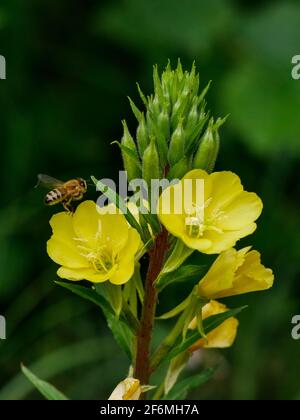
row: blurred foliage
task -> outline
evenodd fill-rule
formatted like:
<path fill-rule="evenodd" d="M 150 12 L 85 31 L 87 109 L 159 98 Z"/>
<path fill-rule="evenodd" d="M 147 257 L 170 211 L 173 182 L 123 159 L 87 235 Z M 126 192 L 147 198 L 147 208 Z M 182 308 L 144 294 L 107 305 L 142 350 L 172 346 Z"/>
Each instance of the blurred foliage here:
<path fill-rule="evenodd" d="M 207 351 L 194 360 L 189 369 L 199 371 L 200 367 L 220 364 L 214 381 L 190 394 L 194 398 L 254 399 L 271 398 L 300 399 L 299 374 L 300 370 L 299 343 L 291 339 L 291 317 L 300 311 L 299 262 L 300 257 L 298 172 L 300 145 L 300 82 L 291 79 L 291 57 L 299 53 L 300 6 L 298 1 L 189 0 L 182 2 L 178 0 L 67 1 L 9 0 L 0 5 L 0 53 L 7 59 L 7 80 L 0 81 L 1 165 L 2 178 L 0 220 L 0 313 L 7 316 L 8 339 L 0 342 L 0 398 L 40 398 L 20 372 L 21 360 L 42 378 L 51 381 L 72 398 L 105 398 L 118 381 L 127 374 L 127 360 L 113 341 L 97 308 L 54 285 L 55 267 L 45 254 L 45 243 L 50 234 L 48 221 L 54 210 L 42 207 L 43 191 L 33 189 L 37 173 L 43 172 L 62 179 L 74 176 L 116 177 L 121 164 L 117 147 L 109 144 L 121 136 L 121 118 L 131 116 L 126 97 L 139 98 L 134 84 L 137 80 L 147 93 L 151 92 L 152 64 L 164 66 L 169 58 L 174 62 L 179 56 L 188 68 L 195 59 L 202 78 L 202 87 L 212 78 L 213 84 L 208 99 L 214 114 L 231 115 L 222 132 L 222 143 L 217 168 L 233 170 L 240 175 L 247 189 L 258 192 L 264 201 L 265 209 L 255 236 L 242 241 L 241 245 L 250 243 L 262 252 L 265 264 L 274 267 L 277 282 L 270 292 L 235 299 L 234 306 L 249 304 L 249 309 L 241 315 L 239 337 L 233 349 L 223 352 Z M 181 290 L 172 287 L 161 299 L 161 313 L 177 301 Z M 159 342 L 165 330 L 163 321 L 155 339 Z M 133 129 L 136 122 L 128 120 Z M 95 197 L 92 188 L 88 195 Z"/>

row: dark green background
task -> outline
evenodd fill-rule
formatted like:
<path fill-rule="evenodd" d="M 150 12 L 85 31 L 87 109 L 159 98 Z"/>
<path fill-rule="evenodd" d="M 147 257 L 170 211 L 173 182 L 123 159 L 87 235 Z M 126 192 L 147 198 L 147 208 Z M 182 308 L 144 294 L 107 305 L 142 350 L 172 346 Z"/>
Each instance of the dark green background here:
<path fill-rule="evenodd" d="M 0 342 L 0 399 L 40 397 L 18 371 L 21 361 L 65 392 L 71 398 L 106 398 L 117 382 L 126 376 L 128 366 L 125 358 L 112 340 L 101 315 L 96 308 L 54 285 L 56 267 L 46 255 L 45 244 L 50 234 L 48 220 L 55 209 L 43 208 L 43 190 L 33 190 L 39 172 L 65 179 L 76 176 L 116 177 L 121 165 L 118 148 L 109 144 L 121 136 L 121 118 L 127 118 L 130 128 L 135 128 L 126 96 L 138 101 L 135 82 L 139 82 L 147 94 L 152 92 L 152 65 L 156 63 L 163 69 L 169 57 L 174 64 L 181 57 L 183 65 L 190 68 L 192 61 L 196 61 L 203 87 L 212 78 L 213 84 L 208 97 L 213 114 L 223 116 L 230 113 L 230 118 L 221 132 L 222 145 L 216 169 L 228 169 L 239 173 L 247 190 L 258 192 L 265 204 L 257 232 L 240 244 L 251 244 L 263 253 L 263 262 L 274 269 L 276 281 L 272 291 L 230 299 L 230 305 L 250 304 L 249 309 L 241 315 L 238 339 L 232 349 L 223 352 L 207 351 L 203 357 L 204 365 L 220 364 L 219 371 L 211 382 L 192 394 L 193 398 L 256 399 L 268 398 L 300 399 L 300 342 L 291 340 L 291 317 L 300 312 L 299 260 L 300 256 L 299 218 L 300 82 L 291 78 L 291 57 L 300 53 L 300 5 L 298 1 L 170 0 L 129 0 L 104 2 L 75 0 L 9 0 L 0 4 L 0 53 L 7 59 L 7 80 L 0 82 L 1 190 L 0 231 L 0 313 L 7 316 L 8 339 Z M 162 304 L 169 307 L 176 301 L 176 290 L 172 291 Z"/>

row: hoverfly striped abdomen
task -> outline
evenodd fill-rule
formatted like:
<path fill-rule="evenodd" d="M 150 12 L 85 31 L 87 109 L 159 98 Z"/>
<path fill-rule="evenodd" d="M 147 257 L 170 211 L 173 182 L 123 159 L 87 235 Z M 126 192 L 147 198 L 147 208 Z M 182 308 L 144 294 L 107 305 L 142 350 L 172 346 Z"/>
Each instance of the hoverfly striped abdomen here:
<path fill-rule="evenodd" d="M 46 197 L 45 195 L 45 200 L 44 200 L 46 205 L 54 205 L 59 203 L 64 200 L 65 197 L 67 192 L 65 188 L 56 188 L 47 193 Z"/>

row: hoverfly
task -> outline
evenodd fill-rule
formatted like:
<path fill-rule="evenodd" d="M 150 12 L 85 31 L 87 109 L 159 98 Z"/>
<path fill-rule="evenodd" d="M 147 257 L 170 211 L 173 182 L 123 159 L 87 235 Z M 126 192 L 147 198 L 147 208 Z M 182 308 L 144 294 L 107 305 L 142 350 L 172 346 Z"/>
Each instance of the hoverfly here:
<path fill-rule="evenodd" d="M 55 205 L 61 203 L 66 211 L 71 212 L 73 211 L 72 204 L 73 201 L 78 201 L 82 199 L 87 190 L 87 184 L 85 180 L 81 178 L 72 179 L 68 181 L 64 182 L 43 174 L 38 174 L 38 185 L 41 185 L 51 190 L 46 194 L 44 201 L 45 204 L 50 206 Z"/>

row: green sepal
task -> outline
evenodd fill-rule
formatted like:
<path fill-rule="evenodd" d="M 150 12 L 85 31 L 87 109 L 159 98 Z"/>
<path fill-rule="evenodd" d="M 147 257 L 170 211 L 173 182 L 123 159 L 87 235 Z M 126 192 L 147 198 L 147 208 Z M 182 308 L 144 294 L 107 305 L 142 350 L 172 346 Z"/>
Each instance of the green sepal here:
<path fill-rule="evenodd" d="M 213 330 L 223 323 L 227 319 L 237 315 L 248 306 L 243 306 L 238 308 L 230 310 L 220 314 L 214 315 L 208 318 L 203 321 L 203 327 L 205 335 L 206 335 Z M 185 351 L 190 347 L 197 341 L 202 338 L 202 337 L 198 330 L 190 333 L 186 339 L 182 342 L 174 347 L 167 355 L 162 361 L 170 361 L 174 357 L 181 353 L 181 352 Z"/>

